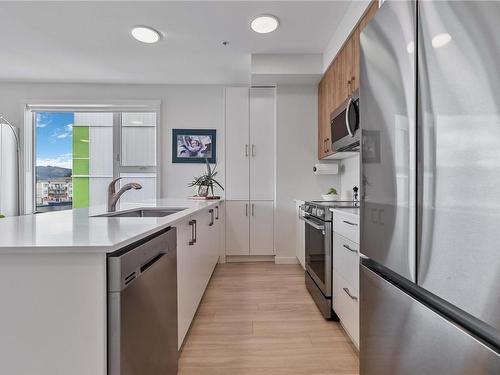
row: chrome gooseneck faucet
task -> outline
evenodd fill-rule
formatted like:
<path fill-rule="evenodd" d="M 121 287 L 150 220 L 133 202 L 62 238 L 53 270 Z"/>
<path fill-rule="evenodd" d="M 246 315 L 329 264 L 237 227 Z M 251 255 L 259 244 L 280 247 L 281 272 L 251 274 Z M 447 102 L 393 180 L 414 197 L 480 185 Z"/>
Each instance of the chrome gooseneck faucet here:
<path fill-rule="evenodd" d="M 115 179 L 109 184 L 108 189 L 107 212 L 116 212 L 116 206 L 121 196 L 127 191 L 131 189 L 139 190 L 143 186 L 138 183 L 128 183 L 121 187 L 117 193 L 116 190 L 116 183 L 122 177 Z"/>

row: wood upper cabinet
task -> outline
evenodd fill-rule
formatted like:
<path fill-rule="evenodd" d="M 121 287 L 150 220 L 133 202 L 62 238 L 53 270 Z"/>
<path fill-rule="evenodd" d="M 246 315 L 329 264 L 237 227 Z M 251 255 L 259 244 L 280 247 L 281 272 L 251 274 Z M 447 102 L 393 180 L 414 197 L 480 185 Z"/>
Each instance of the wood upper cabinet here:
<path fill-rule="evenodd" d="M 318 87 L 318 155 L 318 160 L 323 158 L 330 153 L 331 148 L 329 143 L 330 137 L 330 129 L 329 112 L 330 104 L 328 100 L 332 99 L 326 95 L 327 91 L 330 87 L 327 87 L 327 81 L 324 77 L 321 81 Z"/>
<path fill-rule="evenodd" d="M 359 88 L 360 42 L 360 34 L 363 29 L 375 14 L 378 8 L 378 0 L 373 0 L 367 9 L 365 13 L 348 38 L 325 73 L 318 86 L 318 159 L 326 158 L 334 153 L 332 146 L 330 124 L 330 114 L 346 101 L 351 94 Z"/>

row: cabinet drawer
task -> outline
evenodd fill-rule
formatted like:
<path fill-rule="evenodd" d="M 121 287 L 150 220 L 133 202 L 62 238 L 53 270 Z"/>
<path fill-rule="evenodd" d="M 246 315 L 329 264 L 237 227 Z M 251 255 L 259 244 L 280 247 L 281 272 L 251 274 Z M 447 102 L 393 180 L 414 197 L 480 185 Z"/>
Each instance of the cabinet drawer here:
<path fill-rule="evenodd" d="M 334 309 L 339 317 L 342 324 L 352 340 L 355 346 L 359 348 L 359 292 L 351 285 L 337 272 L 335 272 L 334 279 L 334 293 L 333 297 Z"/>
<path fill-rule="evenodd" d="M 333 231 L 347 238 L 355 243 L 359 244 L 359 217 L 355 215 L 347 214 L 342 213 L 340 210 L 335 210 L 333 214 Z"/>
<path fill-rule="evenodd" d="M 345 280 L 357 290 L 359 290 L 359 245 L 335 232 L 333 238 L 334 253 L 333 256 L 333 267 L 336 273 L 340 274 Z"/>

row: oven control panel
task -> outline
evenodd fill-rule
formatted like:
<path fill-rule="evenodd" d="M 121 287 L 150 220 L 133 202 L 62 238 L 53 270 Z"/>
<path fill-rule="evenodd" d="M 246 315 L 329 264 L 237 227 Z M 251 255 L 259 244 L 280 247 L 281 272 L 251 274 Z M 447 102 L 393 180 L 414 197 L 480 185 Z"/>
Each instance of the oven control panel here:
<path fill-rule="evenodd" d="M 312 216 L 325 221 L 325 217 L 327 212 L 324 208 L 316 206 L 311 204 L 305 203 L 302 207 L 302 211 L 304 216 Z"/>

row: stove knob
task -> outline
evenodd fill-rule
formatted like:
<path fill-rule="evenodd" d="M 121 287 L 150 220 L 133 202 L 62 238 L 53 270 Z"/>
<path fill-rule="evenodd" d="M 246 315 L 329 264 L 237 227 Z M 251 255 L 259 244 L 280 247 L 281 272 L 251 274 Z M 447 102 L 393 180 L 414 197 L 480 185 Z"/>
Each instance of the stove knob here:
<path fill-rule="evenodd" d="M 318 207 L 317 212 L 317 216 L 323 217 L 322 216 L 324 215 L 324 211 L 323 209 L 319 209 Z"/>

